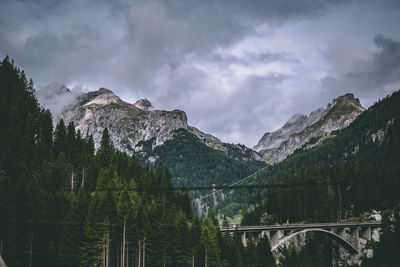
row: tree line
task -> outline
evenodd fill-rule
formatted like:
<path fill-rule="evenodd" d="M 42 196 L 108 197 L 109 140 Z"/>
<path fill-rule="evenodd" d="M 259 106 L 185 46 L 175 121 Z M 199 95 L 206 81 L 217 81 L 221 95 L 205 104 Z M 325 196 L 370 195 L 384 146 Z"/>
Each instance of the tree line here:
<path fill-rule="evenodd" d="M 269 183 L 277 185 L 296 184 L 297 186 L 280 187 L 242 193 L 235 192 L 225 201 L 233 203 L 238 202 L 247 203 L 247 207 L 257 199 L 258 201 L 252 209 L 243 209 L 242 225 L 272 224 L 290 222 L 329 222 L 345 220 L 369 220 L 367 213 L 373 209 L 386 213 L 385 221 L 388 226 L 383 227 L 383 243 L 370 246 L 378 248 L 374 260 L 365 260 L 364 264 L 368 266 L 377 266 L 380 261 L 392 263 L 384 266 L 397 266 L 396 255 L 392 249 L 383 249 L 391 246 L 398 247 L 393 240 L 398 234 L 398 204 L 400 200 L 400 133 L 400 90 L 379 101 L 358 117 L 353 123 L 343 130 L 332 133 L 334 137 L 325 140 L 320 146 L 309 149 L 300 149 L 281 163 L 269 167 L 251 183 Z M 324 243 L 318 237 L 308 240 L 310 244 L 300 253 L 289 249 L 285 251 L 287 258 L 286 263 L 296 262 L 297 266 L 310 266 L 309 255 L 315 255 L 314 259 L 333 258 L 332 242 Z M 330 245 L 331 249 L 313 251 L 309 249 L 315 242 Z"/>
<path fill-rule="evenodd" d="M 142 165 L 136 156 L 130 157 L 114 148 L 107 129 L 104 130 L 99 150 L 95 152 L 92 136 L 83 138 L 81 132 L 71 123 L 67 125 L 61 119 L 53 130 L 53 119 L 50 111 L 41 107 L 37 101 L 32 80 L 28 81 L 24 72 L 14 66 L 14 62 L 7 57 L 0 62 L 0 172 L 0 239 L 2 246 L 1 255 L 8 266 L 244 266 L 274 266 L 274 260 L 271 254 L 268 240 L 251 241 L 244 247 L 238 235 L 221 234 L 212 212 L 205 218 L 200 218 L 193 214 L 187 191 L 173 192 L 171 176 L 167 168 L 160 164 L 154 169 Z"/>

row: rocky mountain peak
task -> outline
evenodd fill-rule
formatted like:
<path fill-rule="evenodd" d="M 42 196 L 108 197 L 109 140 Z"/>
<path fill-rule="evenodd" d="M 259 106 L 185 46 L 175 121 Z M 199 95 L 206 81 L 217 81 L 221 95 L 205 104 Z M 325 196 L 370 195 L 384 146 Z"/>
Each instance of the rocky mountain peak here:
<path fill-rule="evenodd" d="M 287 129 L 287 128 L 291 128 L 295 127 L 303 122 L 307 117 L 306 115 L 302 114 L 294 114 L 282 127 L 282 128 Z"/>
<path fill-rule="evenodd" d="M 347 93 L 347 94 L 340 96 L 336 98 L 331 102 L 327 105 L 327 109 L 330 109 L 335 106 L 349 106 L 358 107 L 364 110 L 365 110 L 361 105 L 359 99 L 354 97 L 355 96 L 351 93 Z"/>
<path fill-rule="evenodd" d="M 354 97 L 354 94 L 350 93 L 348 93 L 344 95 L 338 97 L 331 102 L 336 103 L 337 103 L 345 101 L 349 101 L 353 102 L 354 101 L 358 102 L 359 105 L 359 99 Z"/>
<path fill-rule="evenodd" d="M 313 120 L 316 118 L 307 116 L 303 114 L 295 114 L 280 128 L 272 133 L 268 132 L 265 134 L 263 136 L 256 146 L 252 147 L 257 152 L 268 149 L 278 148 L 280 144 L 286 140 L 291 134 L 300 132 L 301 131 L 310 124 L 309 117 Z"/>
<path fill-rule="evenodd" d="M 320 138 L 330 134 L 332 131 L 342 129 L 346 127 L 358 116 L 365 110 L 361 105 L 359 99 L 355 98 L 353 94 L 349 93 L 333 99 L 327 106 L 326 109 L 320 108 L 311 112 L 309 116 L 298 114 L 293 116 L 279 129 L 271 133 L 267 132 L 253 149 L 262 154 L 267 163 L 275 163 L 281 161 L 294 152 L 294 150 L 302 147 L 313 137 Z"/>
<path fill-rule="evenodd" d="M 79 105 L 94 106 L 100 106 L 109 105 L 113 103 L 123 103 L 123 101 L 110 90 L 106 88 L 100 88 L 100 89 L 96 91 L 90 92 L 81 96 L 78 100 L 79 100 Z"/>
<path fill-rule="evenodd" d="M 101 94 L 111 94 L 109 93 L 114 94 L 113 91 L 112 91 L 109 89 L 102 87 L 98 89 L 98 92 Z"/>
<path fill-rule="evenodd" d="M 177 130 L 182 129 L 195 136 L 206 145 L 212 148 L 223 152 L 229 157 L 245 160 L 262 160 L 260 155 L 248 148 L 222 142 L 217 138 L 188 125 L 186 113 L 181 110 L 174 110 L 170 111 L 160 110 L 154 110 L 151 102 L 147 99 L 140 99 L 134 104 L 123 101 L 110 90 L 105 88 L 100 88 L 99 90 L 86 93 L 79 96 L 74 104 L 69 106 L 60 116 L 66 124 L 73 122 L 76 129 L 80 131 L 83 136 L 88 136 L 92 135 L 95 145 L 95 149 L 99 148 L 103 130 L 107 127 L 112 141 L 116 149 L 125 152 L 129 155 L 135 154 L 152 162 L 156 159 L 149 155 L 149 148 L 153 151 L 156 147 L 161 146 L 166 142 L 173 139 Z"/>
<path fill-rule="evenodd" d="M 145 99 L 141 99 L 135 102 L 134 106 L 142 110 L 153 110 L 154 108 L 151 103 L 146 97 Z"/>
<path fill-rule="evenodd" d="M 110 133 L 111 138 L 115 146 L 118 150 L 126 152 L 130 155 L 141 150 L 139 143 L 152 140 L 154 146 L 162 145 L 166 141 L 172 138 L 174 130 L 180 128 L 188 129 L 186 114 L 183 111 L 177 110 L 172 111 L 150 110 L 151 104 L 148 100 L 139 100 L 136 105 L 123 101 L 110 90 L 105 88 L 100 88 L 99 90 L 86 93 L 79 96 L 75 104 L 70 106 L 63 112 L 61 117 L 66 123 L 73 122 L 77 130 L 81 131 L 82 135 L 87 136 L 92 135 L 95 143 L 95 148 L 99 149 L 102 132 L 107 127 Z"/>

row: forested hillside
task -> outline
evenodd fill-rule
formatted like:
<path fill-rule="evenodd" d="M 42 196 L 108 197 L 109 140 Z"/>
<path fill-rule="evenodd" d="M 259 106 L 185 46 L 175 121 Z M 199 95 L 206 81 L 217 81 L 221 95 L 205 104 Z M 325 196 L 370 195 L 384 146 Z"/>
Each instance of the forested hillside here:
<path fill-rule="evenodd" d="M 266 166 L 264 162 L 253 160 L 244 161 L 234 158 L 242 158 L 244 155 L 237 155 L 234 153 L 242 153 L 242 150 L 235 149 L 232 144 L 226 153 L 210 148 L 203 143 L 195 136 L 184 129 L 179 129 L 174 132 L 174 138 L 165 142 L 164 145 L 156 147 L 152 150 L 151 145 L 152 141 L 144 142 L 140 143 L 147 155 L 153 156 L 156 159 L 153 165 L 163 164 L 168 168 L 172 175 L 174 185 L 180 187 L 184 186 L 188 187 L 193 186 L 228 185 L 249 175 Z M 198 198 L 200 195 L 204 195 L 211 192 L 203 191 L 192 192 L 192 199 Z M 214 205 L 211 198 L 203 200 L 207 205 Z M 219 195 L 217 201 L 221 200 Z"/>
<path fill-rule="evenodd" d="M 226 153 L 232 154 L 230 158 L 223 152 L 210 148 L 198 140 L 198 138 L 184 129 L 177 129 L 174 134 L 175 137 L 171 140 L 166 141 L 164 145 L 156 147 L 151 152 L 151 141 L 148 142 L 149 148 L 147 152 L 151 155 L 156 157 L 155 165 L 162 164 L 167 166 L 173 176 L 176 177 L 175 186 L 206 186 L 212 184 L 216 184 L 220 185 L 232 182 L 258 170 L 267 165 L 260 161 L 251 161 L 237 160 L 233 159 L 238 151 L 232 149 Z M 144 149 L 147 148 L 145 143 Z"/>
<path fill-rule="evenodd" d="M 291 221 L 321 222 L 326 221 L 333 221 L 359 215 L 364 212 L 373 209 L 382 210 L 392 208 L 400 199 L 399 191 L 400 186 L 400 90 L 379 101 L 362 114 L 348 127 L 335 133 L 335 137 L 326 139 L 320 146 L 310 149 L 300 149 L 282 163 L 268 167 L 266 171 L 260 174 L 254 183 L 271 183 L 284 186 L 258 192 L 266 197 L 252 213 L 246 213 L 246 223 L 255 224 L 260 223 L 265 213 L 272 215 L 280 222 Z M 240 196 L 233 195 L 227 202 L 244 201 L 243 195 L 247 194 L 246 201 L 256 194 L 252 192 L 246 192 Z M 285 184 L 291 184 L 296 186 L 285 187 Z"/>
<path fill-rule="evenodd" d="M 400 90 L 376 103 L 356 119 L 349 127 L 333 133 L 333 137 L 327 138 L 320 146 L 309 149 L 300 149 L 287 159 L 277 165 L 271 166 L 257 176 L 251 183 L 271 184 L 270 189 L 242 189 L 236 191 L 221 204 L 223 210 L 231 212 L 233 206 L 243 205 L 247 208 L 257 199 L 257 205 L 250 210 L 242 209 L 242 225 L 270 224 L 292 222 L 332 222 L 342 220 L 366 220 L 371 219 L 365 214 L 374 209 L 379 210 L 384 217 L 382 238 L 380 243 L 369 242 L 367 246 L 374 249 L 373 258 L 363 257 L 359 263 L 363 266 L 398 266 L 398 246 L 396 240 L 399 234 L 400 168 Z M 299 251 L 292 246 L 283 249 L 280 261 L 280 266 L 329 266 L 334 261 L 343 263 L 339 256 L 340 252 L 337 244 L 320 234 L 307 235 L 306 245 Z M 310 144 L 316 140 L 310 139 Z"/>
<path fill-rule="evenodd" d="M 172 175 L 172 183 L 176 186 L 207 186 L 211 184 L 228 184 L 244 177 L 266 165 L 258 153 L 243 145 L 224 143 L 217 138 L 188 125 L 186 112 L 179 110 L 170 111 L 154 109 L 148 100 L 139 100 L 134 104 L 123 101 L 111 90 L 102 87 L 99 90 L 80 94 L 71 105 L 66 106 L 57 120 L 63 119 L 66 124 L 74 123 L 75 129 L 81 131 L 82 137 L 93 136 L 94 143 L 96 151 L 100 146 L 102 132 L 106 127 L 109 131 L 111 140 L 116 149 L 129 155 L 136 155 L 142 163 L 154 169 L 160 164 L 167 166 Z M 57 85 L 38 90 L 38 95 L 44 104 L 62 98 L 74 98 L 73 93 L 63 85 Z M 201 213 L 205 214 L 210 203 L 202 203 Z M 195 198 L 200 192 L 190 195 L 191 199 Z"/>
<path fill-rule="evenodd" d="M 211 212 L 206 219 L 200 219 L 192 213 L 187 192 L 174 192 L 168 170 L 161 165 L 155 170 L 144 167 L 136 157 L 130 157 L 113 149 L 107 129 L 103 132 L 100 149 L 95 154 L 92 137 L 82 139 L 72 123 L 65 127 L 63 120 L 59 122 L 53 132 L 52 116 L 49 111 L 41 108 L 36 100 L 33 82 L 6 57 L 0 64 L 0 124 L 0 226 L 1 256 L 8 266 L 139 266 L 145 262 L 146 266 L 205 266 L 246 266 L 274 265 L 274 260 L 269 251 L 269 243 L 267 239 L 257 244 L 251 242 L 244 248 L 239 236 L 221 235 L 217 228 L 217 223 Z"/>

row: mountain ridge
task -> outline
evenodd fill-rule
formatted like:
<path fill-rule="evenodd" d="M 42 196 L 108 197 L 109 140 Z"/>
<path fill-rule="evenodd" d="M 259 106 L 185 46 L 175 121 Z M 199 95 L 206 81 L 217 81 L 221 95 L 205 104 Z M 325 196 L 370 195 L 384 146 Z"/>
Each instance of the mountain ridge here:
<path fill-rule="evenodd" d="M 295 114 L 280 128 L 273 132 L 268 132 L 264 134 L 256 146 L 253 147 L 254 150 L 260 153 L 268 164 L 274 164 L 281 161 L 291 154 L 297 149 L 305 145 L 313 138 L 314 146 L 320 143 L 319 139 L 330 135 L 333 131 L 342 129 L 346 127 L 365 110 L 361 105 L 359 99 L 355 98 L 353 94 L 349 93 L 333 99 L 325 108 L 319 108 L 313 111 L 307 116 L 303 114 Z"/>
<path fill-rule="evenodd" d="M 99 146 L 102 132 L 106 126 L 110 132 L 114 144 L 117 149 L 131 155 L 142 152 L 142 146 L 138 143 L 153 140 L 152 149 L 163 144 L 174 137 L 173 132 L 178 129 L 184 129 L 195 136 L 204 144 L 213 149 L 224 152 L 228 156 L 230 156 L 229 150 L 239 150 L 242 153 L 236 153 L 236 158 L 242 160 L 251 160 L 262 161 L 262 157 L 256 152 L 245 146 L 237 144 L 230 144 L 222 142 L 219 138 L 203 132 L 187 123 L 187 116 L 185 112 L 177 109 L 170 111 L 155 109 L 149 100 L 145 99 L 140 99 L 134 104 L 129 103 L 122 100 L 110 90 L 102 87 L 98 90 L 79 95 L 76 101 L 64 109 L 59 118 L 64 120 L 66 124 L 73 122 L 76 128 L 84 136 L 93 135 L 96 150 Z"/>

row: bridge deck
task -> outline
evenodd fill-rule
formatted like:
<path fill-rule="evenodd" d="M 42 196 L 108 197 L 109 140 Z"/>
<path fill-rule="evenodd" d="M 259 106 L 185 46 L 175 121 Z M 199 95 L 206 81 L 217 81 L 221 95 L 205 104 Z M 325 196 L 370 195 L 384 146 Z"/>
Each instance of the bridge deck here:
<path fill-rule="evenodd" d="M 323 228 L 321 229 L 330 228 L 343 228 L 366 227 L 380 227 L 382 222 L 336 222 L 334 223 L 322 223 L 300 224 L 294 224 L 272 225 L 264 225 L 250 226 L 228 227 L 220 227 L 220 232 L 231 232 L 235 231 L 244 232 L 254 232 L 266 230 L 272 231 L 285 230 L 295 230 L 306 229 Z"/>

